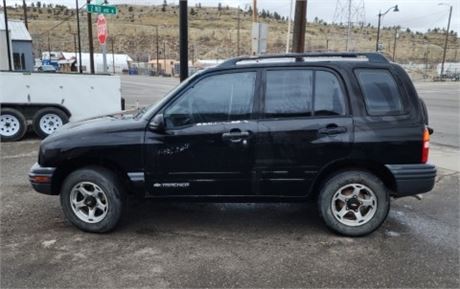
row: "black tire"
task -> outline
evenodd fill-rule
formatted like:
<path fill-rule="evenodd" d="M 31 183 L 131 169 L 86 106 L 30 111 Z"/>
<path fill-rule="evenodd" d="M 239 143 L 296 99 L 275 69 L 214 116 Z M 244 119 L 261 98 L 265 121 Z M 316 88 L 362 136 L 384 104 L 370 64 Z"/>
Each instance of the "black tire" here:
<path fill-rule="evenodd" d="M 122 215 L 126 203 L 125 198 L 125 193 L 123 187 L 115 174 L 109 170 L 101 167 L 91 166 L 73 172 L 65 179 L 61 189 L 60 196 L 61 206 L 66 217 L 70 222 L 78 228 L 86 232 L 101 233 L 108 232 L 114 229 L 118 223 Z M 95 184 L 101 188 L 107 197 L 107 213 L 103 219 L 96 223 L 86 222 L 76 215 L 71 204 L 71 193 L 74 187 L 82 182 L 90 182 Z"/>
<path fill-rule="evenodd" d="M 52 134 L 48 131 L 43 130 L 40 125 L 40 122 L 42 118 L 47 116 L 48 115 L 52 115 L 57 118 L 59 118 L 62 123 L 62 125 L 66 124 L 69 120 L 68 116 L 65 112 L 60 109 L 52 107 L 47 107 L 37 111 L 34 115 L 32 123 L 33 129 L 37 135 L 41 138 L 44 138 Z M 55 127 L 51 130 L 55 131 L 59 127 Z"/>
<path fill-rule="evenodd" d="M 1 113 L 2 118 L 0 120 L 0 135 L 0 139 L 2 142 L 13 141 L 17 141 L 23 138 L 23 137 L 27 131 L 27 122 L 23 114 L 19 111 L 15 109 L 11 108 L 1 108 Z M 10 135 L 12 129 L 17 130 L 17 132 Z"/>
<path fill-rule="evenodd" d="M 355 237 L 369 234 L 376 230 L 385 220 L 388 214 L 390 206 L 390 200 L 389 191 L 381 180 L 377 177 L 369 172 L 358 170 L 352 170 L 348 171 L 341 171 L 334 175 L 325 182 L 321 189 L 318 200 L 319 211 L 321 216 L 328 228 L 342 235 Z M 352 226 L 341 222 L 334 215 L 332 208 L 332 201 L 334 197 L 340 189 L 350 184 L 359 184 L 368 187 L 374 194 L 377 201 L 375 212 L 373 216 L 365 223 L 361 225 Z M 353 219 L 353 211 L 351 215 Z"/>

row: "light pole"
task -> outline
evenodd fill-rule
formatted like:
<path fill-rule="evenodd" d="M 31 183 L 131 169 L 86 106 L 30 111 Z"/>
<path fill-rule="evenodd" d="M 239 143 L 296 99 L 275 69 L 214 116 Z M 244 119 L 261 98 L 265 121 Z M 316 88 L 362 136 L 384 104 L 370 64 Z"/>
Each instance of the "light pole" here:
<path fill-rule="evenodd" d="M 385 15 L 391 10 L 393 9 L 393 12 L 399 12 L 398 5 L 396 5 L 391 7 L 383 13 L 379 12 L 378 17 L 378 28 L 377 33 L 376 48 L 377 53 L 379 50 L 380 30 L 381 18 Z"/>
<path fill-rule="evenodd" d="M 452 10 L 453 9 L 452 6 L 445 3 L 440 3 L 437 5 L 442 5 L 449 6 L 449 15 L 447 29 L 445 39 L 443 55 L 441 67 L 441 73 L 440 75 L 441 79 L 443 78 L 445 61 L 446 57 L 447 48 L 448 40 L 449 33 L 451 20 Z"/>

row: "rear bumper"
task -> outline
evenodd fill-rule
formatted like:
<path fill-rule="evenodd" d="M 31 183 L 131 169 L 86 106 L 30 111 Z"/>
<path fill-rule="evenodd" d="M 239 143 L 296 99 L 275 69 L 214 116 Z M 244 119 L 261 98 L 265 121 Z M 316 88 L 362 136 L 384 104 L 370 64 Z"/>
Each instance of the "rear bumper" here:
<path fill-rule="evenodd" d="M 40 193 L 51 195 L 55 195 L 52 191 L 52 178 L 56 168 L 50 167 L 42 167 L 36 162 L 31 168 L 29 174 L 29 180 L 34 190 Z"/>
<path fill-rule="evenodd" d="M 431 191 L 434 187 L 436 174 L 436 170 L 435 166 L 428 164 L 400 164 L 396 165 L 386 165 L 392 174 L 394 178 L 396 186 L 395 197 L 401 197 L 424 193 Z"/>

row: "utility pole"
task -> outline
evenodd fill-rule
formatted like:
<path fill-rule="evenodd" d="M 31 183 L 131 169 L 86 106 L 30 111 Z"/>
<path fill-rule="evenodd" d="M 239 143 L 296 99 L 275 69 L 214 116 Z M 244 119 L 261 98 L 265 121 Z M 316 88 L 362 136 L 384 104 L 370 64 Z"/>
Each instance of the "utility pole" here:
<path fill-rule="evenodd" d="M 164 66 L 163 70 L 164 68 L 164 74 L 166 74 L 166 41 L 163 41 L 163 50 Z"/>
<path fill-rule="evenodd" d="M 89 49 L 90 67 L 90 73 L 93 74 L 95 73 L 94 62 L 94 49 L 93 45 L 92 28 L 92 24 L 91 13 L 88 12 L 87 14 L 88 30 Z M 87 0 L 87 4 L 90 4 L 90 0 Z"/>
<path fill-rule="evenodd" d="M 48 46 L 49 61 L 51 64 L 51 52 L 50 37 L 50 33 L 48 32 L 47 36 Z"/>
<path fill-rule="evenodd" d="M 77 61 L 77 52 L 78 54 L 77 47 L 77 40 L 76 33 L 72 33 L 74 42 L 74 47 L 75 61 Z"/>
<path fill-rule="evenodd" d="M 114 53 L 115 55 L 114 50 L 114 38 L 115 37 L 111 36 L 111 42 L 112 58 L 112 69 L 114 75 L 116 71 L 115 70 L 115 60 Z"/>
<path fill-rule="evenodd" d="M 241 55 L 240 54 L 240 6 L 238 6 L 237 11 L 238 9 L 237 14 L 237 56 Z"/>
<path fill-rule="evenodd" d="M 399 35 L 398 30 L 398 28 L 395 29 L 394 39 L 393 50 L 392 61 L 395 62 L 396 49 L 396 45 L 397 39 Z"/>
<path fill-rule="evenodd" d="M 3 0 L 4 15 L 5 27 L 6 36 L 7 46 L 8 59 L 9 71 L 12 71 L 11 52 L 10 41 L 9 29 L 8 24 L 8 17 L 7 13 L 6 0 Z"/>
<path fill-rule="evenodd" d="M 24 21 L 25 25 L 28 30 L 28 22 L 27 11 L 27 7 L 25 1 L 26 0 L 23 0 L 23 5 Z"/>
<path fill-rule="evenodd" d="M 156 71 L 158 77 L 159 75 L 159 38 L 158 25 L 156 25 Z"/>
<path fill-rule="evenodd" d="M 180 80 L 181 82 L 188 78 L 188 18 L 187 20 L 188 14 L 188 4 L 187 0 L 180 0 L 179 14 L 180 28 L 180 33 L 179 31 L 180 37 Z"/>
<path fill-rule="evenodd" d="M 286 53 L 289 53 L 290 40 L 291 28 L 292 15 L 292 11 L 293 1 L 295 0 L 290 0 L 290 6 L 288 18 L 288 27 L 286 43 Z"/>
<path fill-rule="evenodd" d="M 444 47 L 442 62 L 441 69 L 441 79 L 443 78 L 444 72 L 444 68 L 446 56 L 448 40 L 449 33 L 451 20 L 452 10 L 452 6 L 450 6 L 449 13 L 448 23 L 447 28 L 445 40 Z"/>
<path fill-rule="evenodd" d="M 78 0 L 76 0 L 76 10 L 77 28 L 78 47 L 78 51 L 79 55 L 78 54 L 79 62 L 79 72 L 82 73 L 83 73 L 82 66 L 81 45 L 81 37 L 80 28 L 79 9 L 79 5 Z"/>
<path fill-rule="evenodd" d="M 296 0 L 295 11 L 294 25 L 293 36 L 293 41 L 292 48 L 293 52 L 299 53 L 304 52 L 305 40 L 306 18 L 307 4 L 307 0 Z"/>

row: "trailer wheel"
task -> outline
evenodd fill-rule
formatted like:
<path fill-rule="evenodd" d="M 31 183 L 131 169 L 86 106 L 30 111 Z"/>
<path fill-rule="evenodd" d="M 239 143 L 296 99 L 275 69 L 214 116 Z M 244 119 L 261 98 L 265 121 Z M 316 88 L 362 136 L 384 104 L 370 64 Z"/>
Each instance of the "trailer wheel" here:
<path fill-rule="evenodd" d="M 62 126 L 69 121 L 67 114 L 61 110 L 57 108 L 52 107 L 48 107 L 40 110 L 35 113 L 32 124 L 35 132 L 40 138 L 44 138 L 48 136 L 53 133 Z"/>
<path fill-rule="evenodd" d="M 9 108 L 2 108 L 0 115 L 0 141 L 16 141 L 21 139 L 25 134 L 27 130 L 27 123 L 25 118 L 23 114 L 19 111 L 15 109 Z"/>

